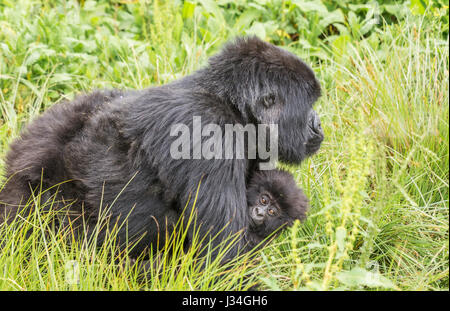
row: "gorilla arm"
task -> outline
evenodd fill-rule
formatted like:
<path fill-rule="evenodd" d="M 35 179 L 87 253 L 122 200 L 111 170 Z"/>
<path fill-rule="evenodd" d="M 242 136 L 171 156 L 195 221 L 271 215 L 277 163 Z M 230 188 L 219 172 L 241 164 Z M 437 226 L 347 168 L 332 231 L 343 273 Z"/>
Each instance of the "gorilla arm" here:
<path fill-rule="evenodd" d="M 166 191 L 165 201 L 176 201 L 181 211 L 188 204 L 184 214 L 186 223 L 193 208 L 194 210 L 200 238 L 212 239 L 212 248 L 219 245 L 221 241 L 231 234 L 237 233 L 248 225 L 248 217 L 246 211 L 246 186 L 245 181 L 249 166 L 249 160 L 245 159 L 189 159 L 174 159 L 170 153 L 170 146 L 177 137 L 170 136 L 170 130 L 173 125 L 181 123 L 192 129 L 194 116 L 201 116 L 203 124 L 217 124 L 223 129 L 225 124 L 236 123 L 237 119 L 234 113 L 227 106 L 219 104 L 216 99 L 191 91 L 177 93 L 175 88 L 169 90 L 160 88 L 156 90 L 151 90 L 143 97 L 135 101 L 130 109 L 125 134 L 130 137 L 137 137 L 134 150 L 130 151 L 129 156 L 139 168 L 140 173 L 153 172 L 151 179 L 156 178 L 158 185 Z M 237 254 L 243 243 L 244 239 L 240 239 L 235 246 L 227 254 L 227 258 L 232 258 Z M 194 228 L 189 228 L 191 235 Z M 139 124 L 139 128 L 132 125 Z M 147 130 L 141 132 L 142 127 Z"/>
<path fill-rule="evenodd" d="M 182 208 L 188 203 L 184 216 L 184 223 L 186 224 L 193 208 L 195 218 L 194 222 L 198 225 L 198 238 L 202 239 L 206 236 L 205 243 L 212 242 L 212 250 L 225 239 L 233 239 L 235 234 L 242 230 L 244 232 L 227 254 L 226 259 L 235 257 L 246 239 L 244 235 L 249 222 L 246 210 L 246 192 L 245 177 L 242 172 L 246 172 L 246 160 L 232 160 L 195 160 L 195 165 L 191 162 L 178 165 L 181 170 L 171 174 L 168 170 L 163 179 L 170 185 L 175 185 L 179 195 L 178 200 Z M 189 228 L 189 236 L 191 241 L 194 228 Z M 184 176 L 183 180 L 174 180 L 177 175 Z M 189 168 L 184 170 L 181 168 Z"/>

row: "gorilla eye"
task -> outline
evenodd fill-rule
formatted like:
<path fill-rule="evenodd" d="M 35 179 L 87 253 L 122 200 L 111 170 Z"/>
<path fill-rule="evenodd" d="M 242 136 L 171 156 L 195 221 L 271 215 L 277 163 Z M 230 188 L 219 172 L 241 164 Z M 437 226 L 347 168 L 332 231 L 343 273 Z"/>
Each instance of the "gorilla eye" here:
<path fill-rule="evenodd" d="M 264 205 L 268 205 L 269 203 L 269 199 L 266 195 L 262 195 L 260 199 L 260 204 Z"/>
<path fill-rule="evenodd" d="M 270 216 L 274 216 L 275 214 L 275 210 L 271 208 L 269 210 L 268 208 L 268 213 Z"/>
<path fill-rule="evenodd" d="M 264 96 L 263 101 L 263 105 L 267 108 L 269 108 L 275 104 L 275 96 L 273 94 L 269 94 L 271 95 Z"/>

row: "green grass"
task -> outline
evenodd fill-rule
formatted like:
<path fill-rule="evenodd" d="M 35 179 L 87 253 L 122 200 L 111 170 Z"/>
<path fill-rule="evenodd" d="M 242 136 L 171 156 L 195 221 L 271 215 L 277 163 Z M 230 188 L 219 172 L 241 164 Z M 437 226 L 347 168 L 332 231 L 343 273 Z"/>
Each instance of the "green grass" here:
<path fill-rule="evenodd" d="M 13 1 L 2 0 L 0 7 L 0 168 L 8 145 L 28 121 L 56 102 L 72 98 L 78 93 L 104 87 L 140 88 L 162 84 L 185 75 L 200 67 L 227 40 L 238 34 L 257 33 L 299 55 L 312 65 L 322 84 L 323 95 L 315 107 L 321 117 L 326 137 L 320 152 L 297 167 L 288 167 L 312 202 L 307 221 L 288 230 L 252 259 L 246 256 L 225 267 L 209 260 L 202 271 L 196 255 L 199 243 L 184 254 L 181 247 L 183 227 L 167 246 L 176 256 L 161 252 L 147 282 L 140 279 L 124 253 L 116 254 L 113 234 L 102 249 L 95 249 L 93 241 L 82 241 L 69 247 L 66 242 L 71 232 L 50 230 L 50 217 L 37 212 L 28 219 L 0 227 L 3 246 L 0 252 L 0 290 L 52 290 L 61 289 L 106 290 L 137 290 L 143 288 L 154 290 L 212 290 L 245 289 L 253 282 L 258 282 L 262 289 L 300 290 L 449 290 L 449 72 L 447 7 L 429 8 L 413 16 L 407 7 L 394 18 L 385 11 L 382 16 L 386 21 L 374 26 L 367 32 L 355 32 L 357 20 L 363 27 L 368 14 L 357 11 L 353 18 L 347 9 L 328 6 L 328 10 L 342 10 L 346 19 L 319 30 L 303 26 L 300 38 L 283 35 L 284 30 L 291 34 L 298 18 L 326 18 L 326 13 L 304 15 L 300 9 L 283 1 L 274 1 L 260 8 L 258 2 L 216 6 L 210 1 L 171 3 L 144 1 L 126 4 L 119 1 L 85 1 L 81 10 L 76 1 L 21 1 L 20 7 Z M 76 259 L 80 273 L 79 283 L 68 282 L 73 263 Z M 31 229 L 31 238 L 25 239 L 25 233 Z"/>

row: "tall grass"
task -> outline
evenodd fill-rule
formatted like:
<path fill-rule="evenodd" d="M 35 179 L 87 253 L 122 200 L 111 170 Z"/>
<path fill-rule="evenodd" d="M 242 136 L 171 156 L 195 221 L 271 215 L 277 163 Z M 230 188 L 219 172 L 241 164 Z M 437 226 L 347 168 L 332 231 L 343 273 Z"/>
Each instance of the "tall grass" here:
<path fill-rule="evenodd" d="M 366 41 L 348 46 L 344 56 L 331 61 L 327 70 L 336 78 L 328 80 L 327 93 L 319 105 L 325 129 L 326 141 L 318 156 L 312 158 L 299 169 L 293 168 L 301 185 L 305 186 L 312 199 L 313 208 L 306 225 L 297 228 L 296 243 L 284 249 L 274 245 L 275 251 L 267 250 L 275 259 L 268 260 L 267 284 L 273 288 L 287 288 L 298 287 L 319 289 L 340 288 L 361 288 L 379 287 L 418 290 L 448 288 L 448 201 L 448 143 L 449 139 L 448 112 L 448 42 L 436 40 L 423 24 L 407 20 L 402 25 L 387 27 L 383 34 L 385 40 L 377 51 Z M 285 279 L 276 276 L 291 275 Z"/>
<path fill-rule="evenodd" d="M 448 39 L 440 35 L 448 31 L 437 17 L 408 15 L 396 24 L 380 24 L 371 36 L 353 38 L 341 37 L 320 48 L 320 55 L 305 53 L 298 42 L 287 47 L 311 64 L 321 80 L 324 94 L 316 106 L 322 121 L 326 137 L 320 152 L 299 166 L 287 166 L 310 199 L 312 207 L 306 222 L 297 224 L 251 258 L 244 255 L 225 267 L 211 261 L 200 263 L 197 257 L 201 243 L 186 251 L 182 248 L 183 237 L 182 230 L 165 247 L 171 251 L 158 252 L 149 268 L 148 280 L 143 280 L 137 269 L 143 259 L 134 264 L 129 262 L 126 252 L 117 252 L 113 233 L 102 248 L 95 247 L 93 241 L 65 244 L 70 231 L 50 230 L 51 222 L 47 214 L 40 214 L 38 209 L 29 217 L 0 227 L 3 246 L 0 252 L 0 290 L 83 289 L 150 290 L 210 290 L 245 289 L 257 281 L 262 289 L 301 290 L 361 289 L 380 290 L 448 290 L 449 214 L 449 79 Z M 149 1 L 117 5 L 86 1 L 83 10 L 73 1 L 50 3 L 30 0 L 21 2 L 21 7 L 0 3 L 0 151 L 4 156 L 8 144 L 28 121 L 55 102 L 71 98 L 79 92 L 105 87 L 141 88 L 170 81 L 195 70 L 226 40 L 245 31 L 246 16 L 236 22 L 214 6 L 179 5 L 175 2 Z M 79 272 L 77 282 L 72 282 L 74 270 Z"/>
<path fill-rule="evenodd" d="M 63 219 L 67 210 L 61 209 L 57 211 L 53 209 L 54 199 L 50 198 L 45 203 L 41 201 L 42 190 L 37 192 L 25 205 L 23 210 L 7 224 L 0 225 L 1 247 L 0 260 L 4 265 L 0 285 L 1 290 L 165 290 L 247 290 L 257 282 L 253 273 L 256 265 L 251 253 L 243 254 L 227 262 L 223 263 L 224 254 L 236 243 L 238 235 L 231 236 L 211 250 L 205 236 L 200 236 L 194 210 L 180 218 L 174 227 L 173 232 L 165 232 L 165 237 L 152 246 L 148 252 L 135 259 L 129 255 L 135 245 L 139 241 L 138 237 L 119 245 L 118 232 L 127 225 L 126 218 L 113 223 L 108 218 L 108 212 L 111 206 L 105 207 L 98 219 L 96 229 L 92 231 L 84 227 L 76 229 L 70 226 L 63 227 L 56 225 L 55 219 Z M 28 207 L 39 206 L 31 209 L 31 213 L 25 213 Z M 188 238 L 191 244 L 188 249 L 185 242 Z M 80 235 L 78 229 L 85 233 Z M 101 238 L 102 244 L 97 243 Z"/>

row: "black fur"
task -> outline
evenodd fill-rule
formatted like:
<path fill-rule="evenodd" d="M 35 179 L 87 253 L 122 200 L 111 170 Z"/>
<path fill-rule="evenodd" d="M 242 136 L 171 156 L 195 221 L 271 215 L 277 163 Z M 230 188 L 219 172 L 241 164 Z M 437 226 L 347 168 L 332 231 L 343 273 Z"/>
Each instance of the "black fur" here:
<path fill-rule="evenodd" d="M 277 123 L 279 131 L 279 159 L 291 163 L 298 163 L 318 149 L 323 138 L 317 116 L 311 107 L 320 95 L 320 86 L 311 69 L 295 55 L 253 37 L 239 39 L 226 45 L 221 52 L 210 58 L 208 65 L 190 75 L 166 85 L 135 91 L 98 91 L 78 98 L 72 102 L 56 104 L 31 123 L 17 140 L 12 143 L 6 161 L 6 177 L 8 181 L 0 195 L 0 210 L 2 215 L 12 217 L 31 194 L 31 189 L 40 188 L 42 174 L 42 190 L 67 180 L 42 198 L 49 199 L 53 194 L 62 205 L 71 202 L 70 211 L 77 216 L 83 213 L 90 230 L 96 225 L 101 208 L 110 207 L 110 220 L 119 221 L 127 217 L 128 224 L 118 233 L 121 239 L 147 233 L 135 250 L 138 254 L 150 243 L 155 241 L 159 227 L 158 222 L 172 209 L 178 214 L 190 199 L 187 213 L 191 211 L 193 198 L 200 183 L 196 207 L 197 222 L 202 224 L 201 233 L 211 237 L 222 231 L 214 241 L 214 246 L 230 234 L 244 230 L 243 239 L 227 254 L 233 258 L 245 243 L 246 230 L 249 224 L 246 195 L 246 183 L 257 169 L 258 159 L 190 160 L 175 160 L 169 155 L 170 144 L 177 138 L 169 136 L 171 125 L 181 123 L 192 126 L 193 116 L 201 116 L 202 124 L 215 123 L 223 128 L 224 124 Z M 267 99 L 271 99 L 274 105 L 267 105 Z"/>
<path fill-rule="evenodd" d="M 248 213 L 250 217 L 250 221 L 248 233 L 248 240 L 250 248 L 256 246 L 266 238 L 272 235 L 272 237 L 281 233 L 281 229 L 292 225 L 296 219 L 302 221 L 306 218 L 306 214 L 308 207 L 308 200 L 301 189 L 297 187 L 296 183 L 291 174 L 281 170 L 269 170 L 255 173 L 250 181 L 247 192 Z M 274 209 L 274 214 L 270 215 L 267 209 Z M 267 202 L 261 202 L 263 197 L 267 198 Z M 262 214 L 257 215 L 258 211 Z"/>

